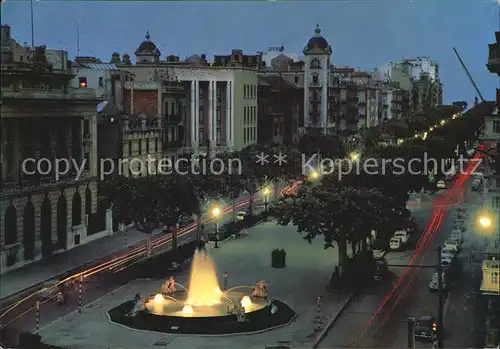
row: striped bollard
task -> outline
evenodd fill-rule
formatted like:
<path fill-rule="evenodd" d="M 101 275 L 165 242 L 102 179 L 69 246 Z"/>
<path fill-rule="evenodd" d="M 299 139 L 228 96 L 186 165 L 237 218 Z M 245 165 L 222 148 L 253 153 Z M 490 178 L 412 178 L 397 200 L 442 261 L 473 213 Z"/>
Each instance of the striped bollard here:
<path fill-rule="evenodd" d="M 124 223 L 123 227 L 125 235 L 125 244 L 127 248 L 128 246 L 128 229 L 125 225 Z"/>
<path fill-rule="evenodd" d="M 36 333 L 40 332 L 39 331 L 40 315 L 40 302 L 38 299 L 36 302 Z"/>
<path fill-rule="evenodd" d="M 317 321 L 316 322 L 316 326 L 315 330 L 318 331 L 320 331 L 321 327 L 321 306 L 322 298 L 323 297 L 319 296 L 317 298 L 317 313 L 316 317 Z"/>
<path fill-rule="evenodd" d="M 80 278 L 79 282 L 78 295 L 78 312 L 81 313 L 82 313 L 82 309 L 83 301 L 82 293 L 83 275 L 81 275 Z"/>

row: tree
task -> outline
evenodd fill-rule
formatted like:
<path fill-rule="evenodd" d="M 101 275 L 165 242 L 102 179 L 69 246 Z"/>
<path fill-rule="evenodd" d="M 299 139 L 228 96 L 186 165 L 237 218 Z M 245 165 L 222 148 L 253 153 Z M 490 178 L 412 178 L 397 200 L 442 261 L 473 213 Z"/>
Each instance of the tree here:
<path fill-rule="evenodd" d="M 347 259 L 347 243 L 352 242 L 356 243 L 362 241 L 368 237 L 372 229 L 377 229 L 381 215 L 380 209 L 384 206 L 380 206 L 384 199 L 383 195 L 375 189 L 355 188 L 339 184 L 333 185 L 329 183 L 316 186 L 306 186 L 301 189 L 298 197 L 292 200 L 284 199 L 273 205 L 271 211 L 281 225 L 293 224 L 307 241 L 311 242 L 314 238 L 320 235 L 324 236 L 324 248 L 334 247 L 334 243 L 338 246 L 340 277 Z"/>
<path fill-rule="evenodd" d="M 299 140 L 297 144 L 297 148 L 299 151 L 307 156 L 311 156 L 319 153 L 324 158 L 328 158 L 333 159 L 342 158 L 346 156 L 346 150 L 341 140 L 337 136 L 331 135 L 324 135 L 318 132 L 312 132 L 304 134 Z"/>
<path fill-rule="evenodd" d="M 147 234 L 151 234 L 155 228 L 165 226 L 171 228 L 177 224 L 182 216 L 189 216 L 193 214 L 199 214 L 199 207 L 196 190 L 189 177 L 175 174 L 169 175 L 156 175 L 145 177 L 115 177 L 103 183 L 102 193 L 116 206 L 115 215 L 118 222 L 134 223 L 137 229 Z"/>

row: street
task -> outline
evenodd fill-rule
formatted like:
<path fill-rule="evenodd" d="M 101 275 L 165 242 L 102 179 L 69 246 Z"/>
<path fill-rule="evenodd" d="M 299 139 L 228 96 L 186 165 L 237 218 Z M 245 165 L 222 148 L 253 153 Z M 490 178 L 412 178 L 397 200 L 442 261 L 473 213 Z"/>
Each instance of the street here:
<path fill-rule="evenodd" d="M 380 312 L 380 305 L 386 302 L 393 286 L 386 284 L 379 285 L 365 295 L 359 296 L 343 314 L 341 319 L 335 325 L 324 340 L 320 343 L 319 348 L 351 347 L 408 347 L 408 317 L 418 317 L 424 315 L 437 315 L 438 303 L 437 294 L 429 291 L 429 283 L 434 273 L 437 259 L 437 247 L 443 244 L 452 228 L 457 204 L 452 204 L 449 208 L 441 210 L 445 213 L 441 221 L 435 222 L 434 211 L 424 205 L 419 209 L 414 209 L 412 213 L 422 231 L 427 226 L 434 226 L 434 232 L 417 259 L 417 265 L 426 267 L 420 268 L 410 268 L 408 272 L 405 267 L 416 262 L 412 256 L 414 251 L 410 250 L 386 253 L 386 257 L 393 275 L 393 283 L 405 274 L 405 282 L 398 286 L 398 291 L 391 296 L 391 301 L 397 305 L 375 318 L 372 316 Z M 466 295 L 472 291 L 473 283 L 471 276 L 472 270 L 468 269 L 467 258 L 467 247 L 478 243 L 477 237 L 473 235 L 469 226 L 460 259 L 465 266 L 463 275 L 453 284 L 444 308 L 445 339 L 455 347 L 472 347 L 469 343 L 473 343 L 474 321 L 473 307 L 467 303 Z M 477 196 L 467 194 L 464 199 L 469 202 L 461 205 L 472 211 L 477 203 Z M 426 343 L 416 342 L 416 348 L 427 348 L 432 347 L 432 343 Z"/>

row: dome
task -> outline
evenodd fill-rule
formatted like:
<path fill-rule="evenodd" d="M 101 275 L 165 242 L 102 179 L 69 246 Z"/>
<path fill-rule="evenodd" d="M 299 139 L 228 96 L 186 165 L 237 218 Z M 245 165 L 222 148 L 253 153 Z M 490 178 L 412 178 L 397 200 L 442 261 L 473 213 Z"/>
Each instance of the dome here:
<path fill-rule="evenodd" d="M 154 43 L 150 40 L 150 36 L 149 32 L 146 32 L 145 39 L 140 45 L 136 51 L 136 54 L 142 51 L 148 51 L 157 55 L 160 55 L 160 51 L 159 51 Z"/>
<path fill-rule="evenodd" d="M 324 37 L 321 36 L 321 30 L 318 24 L 315 30 L 315 36 L 312 37 L 308 42 L 305 48 L 304 47 L 304 51 L 308 51 L 313 49 L 328 50 L 329 50 L 329 45 L 327 41 Z"/>

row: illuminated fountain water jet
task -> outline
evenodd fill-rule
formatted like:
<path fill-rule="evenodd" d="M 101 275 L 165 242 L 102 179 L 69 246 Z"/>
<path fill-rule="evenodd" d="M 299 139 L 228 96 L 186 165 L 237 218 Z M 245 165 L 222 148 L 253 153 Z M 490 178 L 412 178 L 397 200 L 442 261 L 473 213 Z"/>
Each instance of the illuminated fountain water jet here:
<path fill-rule="evenodd" d="M 200 306 L 211 306 L 221 303 L 222 292 L 219 285 L 215 264 L 208 254 L 199 250 L 196 250 L 193 257 L 189 281 L 188 294 L 186 304 Z"/>
<path fill-rule="evenodd" d="M 187 290 L 172 277 L 165 281 L 157 293 L 143 299 L 135 300 L 132 312 L 128 302 L 114 308 L 108 312 L 111 321 L 136 329 L 160 331 L 165 333 L 206 334 L 238 333 L 250 331 L 257 331 L 288 323 L 295 316 L 295 312 L 283 303 L 276 300 L 272 301 L 268 299 L 267 283 L 263 280 L 259 281 L 253 286 L 236 286 L 224 291 L 220 288 L 215 263 L 206 252 L 196 251 L 193 255 Z M 276 309 L 282 309 L 278 317 Z M 128 309 L 125 313 L 122 309 Z"/>

